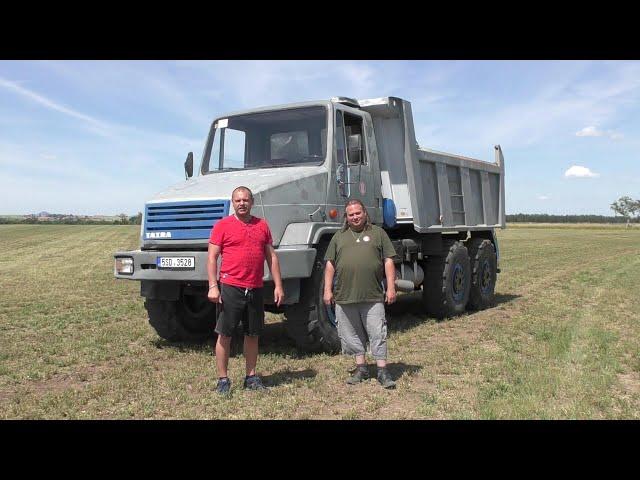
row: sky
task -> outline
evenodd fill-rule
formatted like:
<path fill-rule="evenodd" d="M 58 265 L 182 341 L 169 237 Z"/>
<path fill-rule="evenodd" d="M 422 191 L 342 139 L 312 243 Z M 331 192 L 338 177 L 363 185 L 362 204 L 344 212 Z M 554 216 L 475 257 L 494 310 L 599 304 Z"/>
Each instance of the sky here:
<path fill-rule="evenodd" d="M 480 61 L 347 61 L 268 61 L 79 61 L 0 61 L 0 214 L 60 213 L 84 215 L 137 214 L 154 194 L 184 179 L 184 159 L 191 150 L 197 167 L 212 119 L 230 112 L 256 107 L 343 96 L 361 99 L 394 96 L 411 101 L 417 141 L 422 147 L 494 162 L 494 145 L 501 145 L 505 160 L 506 213 L 590 214 L 613 215 L 610 204 L 625 195 L 640 199 L 640 61 Z"/>

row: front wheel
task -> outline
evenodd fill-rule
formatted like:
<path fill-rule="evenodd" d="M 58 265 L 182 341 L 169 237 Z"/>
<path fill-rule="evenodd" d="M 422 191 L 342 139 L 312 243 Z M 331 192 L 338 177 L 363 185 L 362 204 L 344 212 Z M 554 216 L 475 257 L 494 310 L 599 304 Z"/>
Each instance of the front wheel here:
<path fill-rule="evenodd" d="M 213 336 L 216 320 L 216 310 L 215 305 L 208 301 L 206 297 L 190 295 L 182 295 L 180 299 L 175 301 L 169 300 L 146 299 L 144 304 L 148 314 L 149 322 L 161 338 L 174 342 L 202 342 Z"/>
<path fill-rule="evenodd" d="M 334 354 L 340 350 L 340 341 L 337 331 L 334 308 L 325 306 L 323 299 L 324 279 L 324 264 L 323 259 L 326 245 L 317 249 L 316 260 L 312 274 L 310 278 L 301 280 L 300 291 L 300 298 L 297 304 L 285 306 L 285 319 L 284 326 L 289 337 L 296 343 L 297 347 L 304 351 L 323 351 Z"/>

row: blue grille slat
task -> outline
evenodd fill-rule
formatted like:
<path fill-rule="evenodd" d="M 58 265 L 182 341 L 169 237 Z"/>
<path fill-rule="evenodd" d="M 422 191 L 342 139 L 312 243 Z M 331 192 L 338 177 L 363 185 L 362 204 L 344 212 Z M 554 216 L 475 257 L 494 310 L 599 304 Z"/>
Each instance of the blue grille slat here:
<path fill-rule="evenodd" d="M 148 211 L 150 215 L 170 214 L 175 213 L 217 213 L 225 211 L 225 207 L 217 207 L 209 207 L 187 208 L 171 208 L 161 209 L 157 208 L 149 209 Z"/>
<path fill-rule="evenodd" d="M 215 206 L 228 208 L 229 202 L 228 200 L 219 200 L 213 201 L 205 200 L 203 201 L 188 201 L 174 202 L 152 203 L 146 204 L 147 208 L 155 209 L 174 208 L 194 208 L 199 206 L 209 208 Z"/>
<path fill-rule="evenodd" d="M 145 226 L 144 239 L 163 240 L 204 239 L 208 238 L 212 228 L 217 221 L 228 215 L 230 201 L 212 200 L 213 201 L 198 200 L 193 201 L 158 203 L 146 204 L 145 209 Z"/>
<path fill-rule="evenodd" d="M 160 214 L 150 214 L 148 221 L 152 223 L 158 222 L 175 221 L 184 221 L 190 219 L 196 220 L 201 219 L 207 219 L 215 217 L 222 217 L 224 212 L 220 211 L 220 213 L 187 213 L 179 214 L 173 213 L 168 215 Z"/>
<path fill-rule="evenodd" d="M 148 223 L 148 229 L 153 230 L 168 230 L 196 228 L 204 228 L 208 227 L 211 228 L 215 222 L 209 221 L 173 221 L 171 222 L 152 222 Z"/>

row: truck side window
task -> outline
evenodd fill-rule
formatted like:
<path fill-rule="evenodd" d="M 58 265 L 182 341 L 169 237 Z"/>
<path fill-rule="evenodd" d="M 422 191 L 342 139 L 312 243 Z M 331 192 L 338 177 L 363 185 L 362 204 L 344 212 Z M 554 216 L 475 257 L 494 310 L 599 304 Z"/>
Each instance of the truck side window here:
<path fill-rule="evenodd" d="M 344 118 L 345 130 L 347 142 L 347 150 L 348 160 L 350 165 L 357 165 L 359 164 L 366 165 L 367 163 L 365 152 L 363 132 L 363 119 L 358 116 L 345 113 Z"/>
<path fill-rule="evenodd" d="M 337 164 L 346 164 L 345 155 L 345 145 L 343 123 L 343 113 L 339 109 L 336 113 L 336 125 L 335 140 L 337 159 Z"/>
<path fill-rule="evenodd" d="M 335 166 L 336 172 L 336 179 L 338 183 L 338 192 L 344 197 L 348 197 L 350 193 L 349 178 L 349 170 L 346 163 L 345 140 L 344 134 L 343 113 L 340 109 L 336 111 L 335 133 L 336 162 Z"/>

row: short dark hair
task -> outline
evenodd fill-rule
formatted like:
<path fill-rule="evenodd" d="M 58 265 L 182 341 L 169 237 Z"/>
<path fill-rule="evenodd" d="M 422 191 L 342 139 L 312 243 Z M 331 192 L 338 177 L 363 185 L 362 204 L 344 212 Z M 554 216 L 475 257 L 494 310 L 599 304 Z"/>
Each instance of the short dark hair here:
<path fill-rule="evenodd" d="M 231 197 L 232 198 L 236 191 L 241 190 L 242 190 L 246 191 L 249 195 L 251 201 L 253 202 L 253 200 L 254 200 L 252 191 L 247 187 L 245 186 L 237 186 L 233 191 Z"/>

